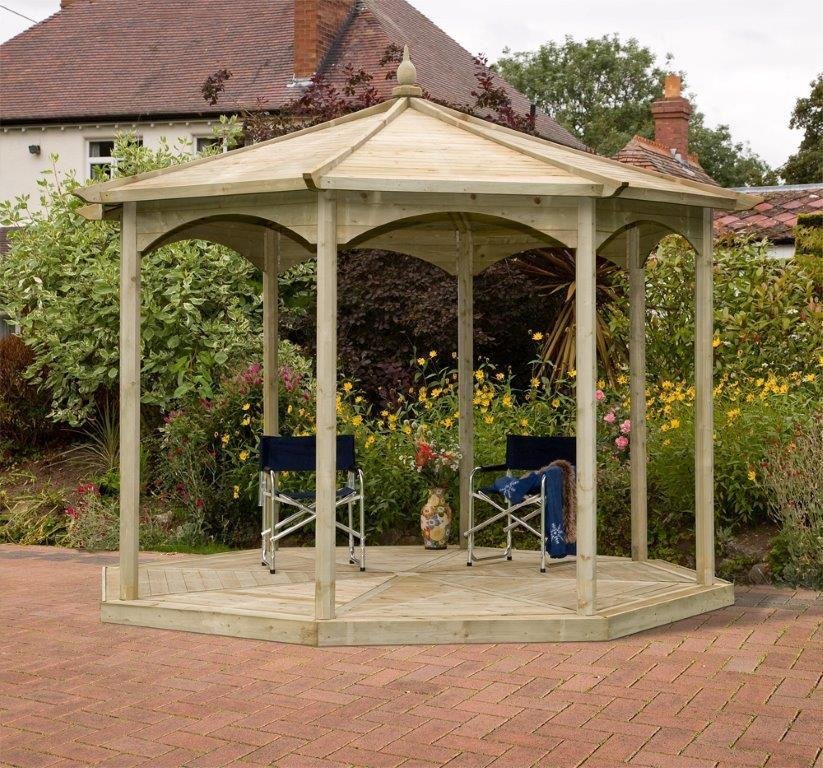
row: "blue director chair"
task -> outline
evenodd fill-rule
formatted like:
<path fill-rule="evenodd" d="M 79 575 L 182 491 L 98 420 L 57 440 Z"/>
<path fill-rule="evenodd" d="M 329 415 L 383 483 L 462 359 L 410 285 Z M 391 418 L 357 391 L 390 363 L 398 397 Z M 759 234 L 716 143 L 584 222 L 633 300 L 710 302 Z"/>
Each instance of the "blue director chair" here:
<path fill-rule="evenodd" d="M 541 542 L 540 572 L 545 574 L 547 541 L 545 508 L 547 475 L 541 478 L 540 492 L 526 496 L 520 503 L 513 504 L 494 488 L 489 486 L 477 488 L 475 483 L 478 476 L 491 473 L 503 473 L 512 478 L 514 472 L 531 472 L 541 469 L 558 460 L 565 460 L 574 466 L 576 462 L 576 439 L 572 437 L 540 437 L 509 435 L 507 438 L 505 464 L 476 467 L 470 477 L 469 529 L 463 534 L 468 538 L 467 566 L 480 561 L 512 559 L 512 532 L 517 528 L 521 528 L 536 536 Z M 474 540 L 476 533 L 505 520 L 506 548 L 498 555 L 479 557 L 474 554 Z M 491 515 L 479 523 L 475 523 L 477 502 L 482 502 L 492 508 Z M 539 515 L 539 526 L 533 519 Z"/>
<path fill-rule="evenodd" d="M 264 436 L 260 445 L 260 505 L 262 509 L 262 564 L 274 575 L 276 551 L 281 540 L 314 521 L 317 517 L 315 491 L 281 490 L 279 480 L 280 472 L 313 473 L 316 469 L 316 440 L 315 436 L 301 437 L 274 437 Z M 337 490 L 335 512 L 343 506 L 348 509 L 348 525 L 335 520 L 337 528 L 348 534 L 350 563 L 358 565 L 365 572 L 365 538 L 364 477 L 356 462 L 354 436 L 337 436 L 336 470 L 347 475 L 347 485 Z M 359 505 L 359 527 L 354 526 L 354 506 Z M 282 507 L 288 510 L 287 516 L 280 520 Z"/>

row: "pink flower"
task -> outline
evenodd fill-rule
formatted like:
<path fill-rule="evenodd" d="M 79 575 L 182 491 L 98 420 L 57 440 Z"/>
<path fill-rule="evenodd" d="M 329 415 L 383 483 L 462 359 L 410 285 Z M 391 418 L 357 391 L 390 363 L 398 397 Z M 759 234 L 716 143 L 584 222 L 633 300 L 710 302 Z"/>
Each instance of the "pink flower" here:
<path fill-rule="evenodd" d="M 629 435 L 631 432 L 631 421 L 627 418 L 620 426 L 620 430 L 623 435 Z"/>
<path fill-rule="evenodd" d="M 68 507 L 66 510 L 66 515 L 72 519 L 77 519 L 78 515 L 78 512 L 76 508 L 72 507 Z"/>
<path fill-rule="evenodd" d="M 609 411 L 603 418 L 604 422 L 610 424 L 614 424 L 616 421 L 616 415 L 613 411 Z"/>
<path fill-rule="evenodd" d="M 599 388 L 596 392 L 595 396 L 597 401 L 601 402 L 606 399 L 604 398 L 606 397 L 604 392 L 600 389 Z"/>
<path fill-rule="evenodd" d="M 615 444 L 620 451 L 625 450 L 629 444 L 629 440 L 625 436 L 621 436 L 615 439 Z"/>

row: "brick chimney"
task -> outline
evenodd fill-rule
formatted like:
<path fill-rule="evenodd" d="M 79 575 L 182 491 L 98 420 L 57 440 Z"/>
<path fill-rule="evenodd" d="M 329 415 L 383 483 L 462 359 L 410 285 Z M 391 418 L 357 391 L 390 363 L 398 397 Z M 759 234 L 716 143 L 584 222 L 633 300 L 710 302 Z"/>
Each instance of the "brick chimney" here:
<path fill-rule="evenodd" d="M 356 0 L 294 0 L 294 78 L 297 83 L 308 81 L 318 70 L 344 23 L 354 7 Z"/>
<path fill-rule="evenodd" d="M 670 149 L 674 149 L 685 160 L 688 156 L 688 137 L 689 121 L 692 111 L 690 103 L 681 94 L 682 82 L 680 77 L 670 73 L 665 79 L 663 99 L 654 102 L 652 106 L 652 113 L 655 125 L 655 141 Z"/>

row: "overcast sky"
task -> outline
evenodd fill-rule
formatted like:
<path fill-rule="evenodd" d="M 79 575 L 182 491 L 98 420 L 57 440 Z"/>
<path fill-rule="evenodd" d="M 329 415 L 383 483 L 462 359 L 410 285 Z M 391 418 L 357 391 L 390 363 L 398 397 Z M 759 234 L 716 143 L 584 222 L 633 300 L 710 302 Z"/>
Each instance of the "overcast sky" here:
<path fill-rule="evenodd" d="M 766 0 L 545 0 L 410 0 L 472 53 L 484 52 L 493 60 L 508 46 L 514 50 L 530 50 L 549 40 L 561 41 L 567 35 L 579 40 L 616 32 L 625 38 L 633 36 L 662 56 L 669 51 L 674 55 L 673 68 L 686 72 L 690 89 L 697 97 L 697 106 L 705 113 L 709 124 L 728 123 L 736 140 L 745 141 L 772 166 L 779 166 L 797 148 L 801 135 L 788 129 L 788 120 L 797 96 L 808 95 L 810 82 L 823 68 L 821 37 L 823 26 L 823 3 L 818 0 L 792 0 L 788 3 Z M 40 21 L 58 9 L 60 0 L 0 0 L 0 4 Z M 31 23 L 0 7 L 0 41 L 23 31 Z"/>

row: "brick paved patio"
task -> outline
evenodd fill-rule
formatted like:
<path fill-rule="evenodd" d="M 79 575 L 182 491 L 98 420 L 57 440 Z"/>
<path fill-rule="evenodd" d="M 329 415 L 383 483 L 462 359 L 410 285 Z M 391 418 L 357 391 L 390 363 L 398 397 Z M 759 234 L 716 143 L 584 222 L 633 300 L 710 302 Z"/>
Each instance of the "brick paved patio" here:
<path fill-rule="evenodd" d="M 599 767 L 625 765 L 695 768 L 730 766 L 823 766 L 823 628 L 823 601 L 819 593 L 738 587 L 736 606 L 611 643 L 589 644 L 320 649 L 100 624 L 100 565 L 116 563 L 115 556 L 3 545 L 0 549 L 0 757 L 1 766 L 88 766 L 342 768 L 460 768 Z"/>

